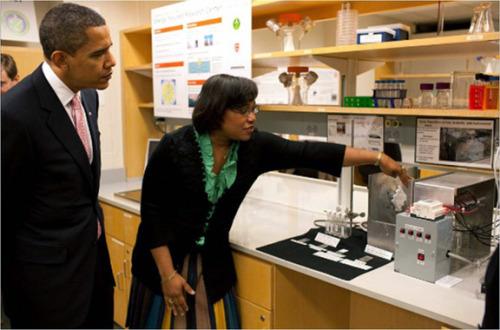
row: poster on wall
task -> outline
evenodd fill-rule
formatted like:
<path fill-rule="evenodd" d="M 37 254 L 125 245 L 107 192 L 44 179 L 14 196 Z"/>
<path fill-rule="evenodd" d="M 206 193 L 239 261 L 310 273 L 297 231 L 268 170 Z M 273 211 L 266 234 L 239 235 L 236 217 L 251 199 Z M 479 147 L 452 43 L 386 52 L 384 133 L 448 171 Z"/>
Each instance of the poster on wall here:
<path fill-rule="evenodd" d="M 363 116 L 341 115 L 328 115 L 328 141 L 331 142 L 343 144 L 359 148 L 377 151 L 383 151 L 384 143 L 384 120 L 382 116 Z"/>
<path fill-rule="evenodd" d="M 202 85 L 213 74 L 224 73 L 251 78 L 251 0 L 215 0 L 209 1 L 190 0 L 183 2 L 166 6 L 152 10 L 152 47 L 153 71 L 154 114 L 158 117 L 191 118 L 191 114 Z"/>
<path fill-rule="evenodd" d="M 483 168 L 492 168 L 494 141 L 494 120 L 445 119 L 431 119 L 417 118 L 416 143 L 415 158 L 417 162 Z"/>
<path fill-rule="evenodd" d="M 35 10 L 33 1 L 27 1 L 23 2 L 19 1 L 2 1 L 1 8 L 1 40 L 8 40 L 28 42 L 39 42 L 38 31 L 38 27 L 36 19 Z"/>

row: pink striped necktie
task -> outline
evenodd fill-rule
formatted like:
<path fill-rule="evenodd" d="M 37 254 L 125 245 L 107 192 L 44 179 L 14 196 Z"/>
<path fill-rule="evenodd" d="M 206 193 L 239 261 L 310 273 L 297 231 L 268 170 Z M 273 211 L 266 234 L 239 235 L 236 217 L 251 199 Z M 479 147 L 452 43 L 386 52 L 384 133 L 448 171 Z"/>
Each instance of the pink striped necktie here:
<path fill-rule="evenodd" d="M 79 98 L 77 93 L 71 100 L 71 113 L 76 131 L 83 145 L 87 155 L 90 163 L 92 160 L 92 153 L 91 144 L 90 144 L 88 127 L 84 119 L 85 114 Z M 101 225 L 97 219 L 97 239 L 99 239 L 102 233 Z"/>

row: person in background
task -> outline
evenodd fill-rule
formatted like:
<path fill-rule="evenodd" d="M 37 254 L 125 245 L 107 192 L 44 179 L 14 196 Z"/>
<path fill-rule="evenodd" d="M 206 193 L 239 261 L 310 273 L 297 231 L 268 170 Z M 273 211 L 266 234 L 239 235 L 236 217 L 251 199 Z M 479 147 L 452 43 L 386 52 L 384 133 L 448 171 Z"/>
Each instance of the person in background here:
<path fill-rule="evenodd" d="M 1 56 L 1 86 L 0 90 L 1 94 L 3 94 L 16 85 L 20 78 L 18 72 L 16 64 L 12 56 L 11 55 L 2 53 Z"/>
<path fill-rule="evenodd" d="M 236 328 L 240 327 L 235 300 L 234 289 L 236 277 L 229 241 L 229 232 L 235 215 L 247 192 L 260 174 L 278 169 L 295 168 L 313 168 L 339 177 L 343 165 L 377 164 L 387 174 L 400 177 L 406 184 L 409 180 L 404 169 L 396 162 L 382 153 L 351 148 L 339 144 L 315 142 L 292 142 L 269 133 L 257 131 L 255 127 L 257 109 L 254 103 L 258 93 L 256 84 L 249 79 L 222 74 L 210 77 L 204 84 L 192 114 L 193 125 L 188 125 L 164 136 L 149 161 L 143 178 L 141 209 L 141 221 L 133 254 L 132 267 L 133 278 L 128 309 L 127 326 L 131 328 Z"/>
<path fill-rule="evenodd" d="M 497 243 L 497 247 L 491 257 L 486 269 L 484 286 L 485 294 L 485 310 L 480 328 L 485 329 L 499 329 L 500 320 L 499 303 L 499 246 Z"/>
<path fill-rule="evenodd" d="M 2 239 L 1 262 L 3 303 L 13 328 L 113 328 L 113 276 L 103 228 L 103 214 L 98 202 L 98 195 L 101 165 L 99 132 L 97 122 L 99 104 L 96 89 L 108 88 L 115 60 L 110 51 L 112 44 L 109 30 L 104 19 L 92 9 L 71 3 L 62 3 L 49 10 L 40 24 L 39 33 L 45 60 L 37 69 L 2 97 L 1 110 L 1 156 L 2 178 L 1 211 Z"/>

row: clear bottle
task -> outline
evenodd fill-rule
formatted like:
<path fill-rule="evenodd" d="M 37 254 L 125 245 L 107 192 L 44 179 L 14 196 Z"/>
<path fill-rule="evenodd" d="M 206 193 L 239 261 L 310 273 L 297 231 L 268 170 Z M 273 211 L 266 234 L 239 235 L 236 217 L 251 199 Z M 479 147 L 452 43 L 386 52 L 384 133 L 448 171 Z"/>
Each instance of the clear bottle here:
<path fill-rule="evenodd" d="M 421 93 L 420 98 L 420 108 L 432 108 L 434 103 L 434 98 L 433 91 L 434 85 L 431 83 L 421 83 L 420 86 Z"/>
<path fill-rule="evenodd" d="M 436 85 L 437 94 L 436 95 L 436 107 L 439 108 L 445 109 L 450 107 L 450 83 L 446 82 L 437 82 Z"/>

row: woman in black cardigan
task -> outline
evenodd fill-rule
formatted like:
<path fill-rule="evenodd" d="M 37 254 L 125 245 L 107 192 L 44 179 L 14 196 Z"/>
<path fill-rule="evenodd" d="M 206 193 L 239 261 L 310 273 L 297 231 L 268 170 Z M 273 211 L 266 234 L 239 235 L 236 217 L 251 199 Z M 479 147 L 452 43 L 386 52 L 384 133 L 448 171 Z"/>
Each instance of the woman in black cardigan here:
<path fill-rule="evenodd" d="M 229 232 L 235 215 L 247 192 L 260 174 L 274 170 L 292 168 L 310 168 L 326 172 L 338 177 L 343 166 L 370 164 L 378 165 L 387 174 L 400 177 L 406 183 L 409 179 L 403 168 L 396 162 L 382 153 L 352 148 L 332 143 L 310 142 L 293 142 L 255 129 L 257 88 L 253 80 L 223 74 L 210 77 L 203 86 L 192 115 L 193 125 L 186 126 L 164 136 L 148 163 L 143 180 L 141 210 L 141 222 L 133 254 L 132 267 L 133 279 L 126 325 L 133 328 L 239 328 L 239 322 L 233 291 L 236 279 L 229 241 Z"/>

